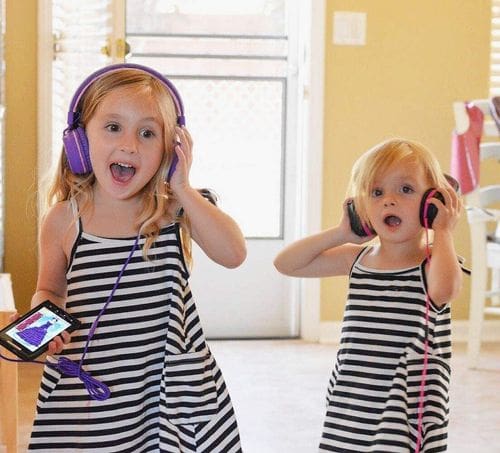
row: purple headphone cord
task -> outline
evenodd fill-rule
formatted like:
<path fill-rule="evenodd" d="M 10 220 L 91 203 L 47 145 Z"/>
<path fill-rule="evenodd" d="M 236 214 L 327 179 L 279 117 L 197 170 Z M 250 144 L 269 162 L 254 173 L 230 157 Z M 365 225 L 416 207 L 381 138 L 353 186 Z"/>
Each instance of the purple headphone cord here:
<path fill-rule="evenodd" d="M 91 398 L 101 401 L 106 400 L 110 395 L 110 390 L 106 385 L 91 376 L 82 369 L 84 359 L 87 353 L 89 345 L 97 327 L 98 323 L 111 301 L 118 286 L 122 276 L 134 253 L 138 245 L 139 235 L 135 239 L 134 244 L 118 276 L 107 300 L 94 321 L 90 329 L 82 356 L 78 364 L 71 360 L 64 357 L 60 357 L 55 368 L 65 375 L 73 377 L 78 377 L 84 384 Z"/>
<path fill-rule="evenodd" d="M 133 246 L 118 276 L 107 300 L 94 321 L 91 326 L 84 349 L 82 356 L 78 364 L 75 362 L 65 357 L 60 357 L 55 364 L 47 361 L 43 362 L 34 360 L 25 362 L 36 363 L 43 364 L 57 370 L 64 375 L 72 377 L 78 377 L 82 382 L 91 398 L 95 400 L 103 401 L 109 398 L 111 393 L 107 385 L 100 381 L 94 378 L 82 369 L 83 365 L 83 361 L 87 353 L 89 345 L 97 327 L 98 323 L 111 301 L 118 286 L 122 276 L 134 253 L 137 248 L 140 236 L 141 235 L 137 235 Z M 13 362 L 24 362 L 24 360 L 11 359 L 0 354 L 2 359 Z"/>

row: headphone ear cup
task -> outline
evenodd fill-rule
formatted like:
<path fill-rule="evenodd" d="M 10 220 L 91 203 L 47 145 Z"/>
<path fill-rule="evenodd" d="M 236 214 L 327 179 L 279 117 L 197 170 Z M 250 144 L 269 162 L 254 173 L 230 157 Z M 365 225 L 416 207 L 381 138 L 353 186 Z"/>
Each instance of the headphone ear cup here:
<path fill-rule="evenodd" d="M 420 221 L 421 225 L 428 228 L 432 228 L 433 222 L 438 212 L 438 208 L 432 203 L 432 198 L 438 199 L 444 203 L 444 199 L 443 195 L 439 192 L 432 188 L 426 191 L 423 196 L 421 201 L 420 208 Z"/>
<path fill-rule="evenodd" d="M 444 196 L 440 192 L 433 188 L 426 190 L 423 196 L 421 201 L 420 208 L 420 222 L 423 227 L 431 228 L 434 220 L 438 212 L 438 208 L 432 203 L 431 199 L 436 198 L 445 203 Z M 460 187 L 458 181 L 449 175 L 445 174 L 446 179 L 456 192 L 459 193 Z"/>
<path fill-rule="evenodd" d="M 73 129 L 68 129 L 64 132 L 63 141 L 65 151 L 69 167 L 72 173 L 79 175 L 88 173 L 92 171 L 92 167 L 90 159 L 88 140 L 84 130 L 81 126 Z"/>
<path fill-rule="evenodd" d="M 367 225 L 363 223 L 361 219 L 357 213 L 355 208 L 354 201 L 349 201 L 347 204 L 347 208 L 351 229 L 355 234 L 361 237 L 373 236 L 377 233 Z"/>

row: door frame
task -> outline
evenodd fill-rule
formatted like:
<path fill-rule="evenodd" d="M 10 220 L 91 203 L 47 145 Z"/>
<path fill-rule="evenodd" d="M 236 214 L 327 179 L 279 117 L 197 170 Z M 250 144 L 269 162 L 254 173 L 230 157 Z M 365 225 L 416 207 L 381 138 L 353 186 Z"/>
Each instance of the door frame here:
<path fill-rule="evenodd" d="M 52 4 L 51 0 L 38 0 L 38 7 L 37 17 L 38 27 L 38 38 L 37 49 L 38 63 L 37 86 L 37 139 L 38 143 L 37 158 L 37 192 L 40 193 L 43 188 L 42 181 L 49 170 L 50 166 L 51 147 L 52 145 L 51 92 L 53 48 L 52 17 Z M 38 213 L 42 212 L 41 200 L 38 196 Z M 42 219 L 38 215 L 38 224 Z"/>
<path fill-rule="evenodd" d="M 326 4 L 325 0 L 309 0 L 307 9 L 308 25 L 305 38 L 308 42 L 309 53 L 304 56 L 305 68 L 303 78 L 304 97 L 308 102 L 308 108 L 303 114 L 303 121 L 305 128 L 302 140 L 299 174 L 300 198 L 298 207 L 302 220 L 296 229 L 297 238 L 312 234 L 322 229 L 322 179 L 324 134 L 323 130 L 324 80 L 325 23 Z M 39 0 L 38 5 L 38 86 L 38 191 L 43 190 L 43 182 L 47 173 L 51 166 L 49 161 L 51 136 L 51 69 L 53 53 L 52 16 L 51 0 Z M 319 341 L 321 296 L 320 279 L 298 279 L 295 285 L 300 302 L 300 336 L 304 341 Z M 311 132 L 316 130 L 322 131 L 320 134 Z M 39 213 L 42 207 L 38 199 Z"/>
<path fill-rule="evenodd" d="M 302 221 L 298 233 L 298 237 L 302 237 L 316 233 L 322 229 L 322 197 L 323 186 L 322 182 L 324 142 L 324 86 L 325 70 L 324 65 L 326 4 L 325 0 L 310 0 L 308 11 L 310 15 L 308 19 L 309 31 L 307 38 L 309 42 L 308 46 L 310 54 L 306 56 L 306 69 L 304 89 L 304 95 L 309 102 L 308 111 L 305 118 L 306 130 L 302 150 L 302 164 L 300 169 L 302 192 L 300 209 Z M 317 342 L 320 338 L 320 322 L 321 292 L 320 279 L 316 278 L 299 279 L 300 303 L 300 335 L 303 340 Z M 319 129 L 320 133 L 313 133 Z"/>

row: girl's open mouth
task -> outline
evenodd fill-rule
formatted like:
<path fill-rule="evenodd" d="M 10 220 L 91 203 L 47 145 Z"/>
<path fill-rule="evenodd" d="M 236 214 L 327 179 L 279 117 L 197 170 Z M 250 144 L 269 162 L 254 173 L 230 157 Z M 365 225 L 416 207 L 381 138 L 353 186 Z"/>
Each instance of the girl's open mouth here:
<path fill-rule="evenodd" d="M 135 168 L 131 165 L 123 163 L 118 162 L 110 165 L 110 169 L 114 179 L 120 182 L 125 183 L 129 181 L 135 174 Z"/>
<path fill-rule="evenodd" d="M 389 226 L 394 227 L 394 226 L 398 226 L 401 224 L 401 220 L 399 217 L 392 215 L 390 215 L 384 218 L 384 223 Z"/>

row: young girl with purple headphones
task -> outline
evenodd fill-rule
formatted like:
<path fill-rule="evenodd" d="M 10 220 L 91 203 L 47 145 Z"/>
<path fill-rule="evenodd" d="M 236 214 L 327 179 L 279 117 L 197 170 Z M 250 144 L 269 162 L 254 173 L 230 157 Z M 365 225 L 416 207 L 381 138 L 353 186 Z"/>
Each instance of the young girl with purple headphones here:
<path fill-rule="evenodd" d="M 235 221 L 190 186 L 189 173 L 192 160 L 192 140 L 184 124 L 184 113 L 181 98 L 170 81 L 151 68 L 132 64 L 107 66 L 90 75 L 77 90 L 71 103 L 60 163 L 49 193 L 49 207 L 41 225 L 39 274 L 33 306 L 48 298 L 63 307 L 81 321 L 82 327 L 71 335 L 65 334 L 51 342 L 38 397 L 37 408 L 29 449 L 46 451 L 141 452 L 240 452 L 241 448 L 235 416 L 223 377 L 205 341 L 189 286 L 191 237 L 215 263 L 231 268 L 240 265 L 246 257 L 245 239 Z"/>

